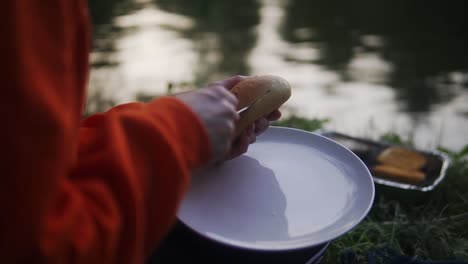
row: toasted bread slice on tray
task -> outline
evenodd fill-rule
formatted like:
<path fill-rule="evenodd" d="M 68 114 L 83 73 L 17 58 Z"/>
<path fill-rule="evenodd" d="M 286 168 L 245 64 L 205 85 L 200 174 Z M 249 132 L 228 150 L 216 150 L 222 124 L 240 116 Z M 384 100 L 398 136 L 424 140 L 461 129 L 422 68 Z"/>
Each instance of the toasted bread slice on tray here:
<path fill-rule="evenodd" d="M 424 181 L 426 178 L 426 174 L 420 171 L 416 170 L 406 170 L 392 166 L 386 165 L 377 165 L 372 168 L 372 172 L 375 176 L 392 180 L 409 183 L 418 183 Z"/>
<path fill-rule="evenodd" d="M 381 164 L 387 165 L 405 170 L 419 170 L 425 166 L 427 162 L 426 158 L 422 155 L 414 151 L 401 147 L 389 147 L 380 153 L 377 157 L 377 161 Z"/>

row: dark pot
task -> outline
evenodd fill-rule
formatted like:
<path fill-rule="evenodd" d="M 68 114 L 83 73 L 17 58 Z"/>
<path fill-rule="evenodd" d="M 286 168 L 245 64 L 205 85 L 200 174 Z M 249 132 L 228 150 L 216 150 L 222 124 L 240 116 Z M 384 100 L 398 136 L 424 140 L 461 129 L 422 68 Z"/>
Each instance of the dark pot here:
<path fill-rule="evenodd" d="M 225 245 L 202 236 L 195 232 L 179 221 L 159 247 L 151 257 L 148 263 L 153 264 L 197 263 L 240 264 L 238 263 L 247 264 L 251 263 L 260 264 L 264 263 L 272 264 L 276 263 L 301 264 L 311 264 L 320 262 L 327 248 L 329 243 L 322 244 L 318 246 L 294 250 L 274 251 L 264 251 L 244 249 Z"/>

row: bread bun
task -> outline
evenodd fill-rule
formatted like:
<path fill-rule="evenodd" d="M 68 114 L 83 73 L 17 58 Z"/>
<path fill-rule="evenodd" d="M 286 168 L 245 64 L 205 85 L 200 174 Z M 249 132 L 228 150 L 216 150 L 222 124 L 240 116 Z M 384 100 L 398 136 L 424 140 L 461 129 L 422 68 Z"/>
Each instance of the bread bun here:
<path fill-rule="evenodd" d="M 289 83 L 284 79 L 280 77 L 271 75 L 264 75 L 260 76 L 249 77 L 241 81 L 231 89 L 231 92 L 238 98 L 239 102 L 237 109 L 241 109 L 251 104 L 258 99 L 251 107 L 242 114 L 236 126 L 235 136 L 237 136 L 251 124 L 261 117 L 270 113 L 277 109 L 289 99 L 291 95 L 291 88 Z"/>
<path fill-rule="evenodd" d="M 424 167 L 427 162 L 426 158 L 422 155 L 414 151 L 400 147 L 389 147 L 379 154 L 377 158 L 377 161 L 382 164 L 388 165 L 406 170 L 418 170 Z"/>
<path fill-rule="evenodd" d="M 425 180 L 427 176 L 423 172 L 416 170 L 407 170 L 396 167 L 389 165 L 377 165 L 372 168 L 372 172 L 374 176 L 380 177 L 401 182 L 412 183 L 419 183 Z"/>

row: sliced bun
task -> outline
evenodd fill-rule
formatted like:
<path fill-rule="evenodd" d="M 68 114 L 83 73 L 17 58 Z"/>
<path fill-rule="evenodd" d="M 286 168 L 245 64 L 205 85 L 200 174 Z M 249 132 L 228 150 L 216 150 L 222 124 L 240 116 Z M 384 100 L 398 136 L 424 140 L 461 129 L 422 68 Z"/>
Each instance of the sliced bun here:
<path fill-rule="evenodd" d="M 261 76 L 255 76 L 244 79 L 232 88 L 231 91 L 239 100 L 238 109 L 241 109 L 249 105 L 258 99 L 250 108 L 241 115 L 241 117 L 236 126 L 236 137 L 245 129 L 259 118 L 268 114 L 277 109 L 289 99 L 291 95 L 291 88 L 289 83 L 284 79 L 278 76 L 268 75 L 263 75 Z"/>
<path fill-rule="evenodd" d="M 422 155 L 414 151 L 401 147 L 389 147 L 379 154 L 377 158 L 377 161 L 382 164 L 388 165 L 399 168 L 405 170 L 418 170 L 424 167 L 427 162 L 426 158 Z"/>
<path fill-rule="evenodd" d="M 392 180 L 409 183 L 419 183 L 425 180 L 427 176 L 423 172 L 416 170 L 407 170 L 396 167 L 389 165 L 377 165 L 372 168 L 372 172 L 375 176 Z"/>

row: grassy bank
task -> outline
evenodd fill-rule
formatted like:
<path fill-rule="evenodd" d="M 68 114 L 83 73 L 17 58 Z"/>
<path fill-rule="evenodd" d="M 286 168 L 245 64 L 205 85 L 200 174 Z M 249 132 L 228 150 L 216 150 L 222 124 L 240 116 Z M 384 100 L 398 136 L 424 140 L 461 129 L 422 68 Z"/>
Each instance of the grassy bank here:
<path fill-rule="evenodd" d="M 461 151 L 457 152 L 441 149 L 451 157 L 452 161 L 444 181 L 432 191 L 427 193 L 412 191 L 405 191 L 379 185 L 376 185 L 376 198 L 373 206 L 368 216 L 357 228 L 333 242 L 325 256 L 324 263 L 367 263 L 369 257 L 373 257 L 379 263 L 385 263 L 399 255 L 426 260 L 468 260 L 468 144 Z M 328 120 L 310 120 L 294 117 L 275 123 L 278 125 L 298 128 L 311 131 L 323 128 Z M 410 144 L 405 140 L 394 134 L 383 135 L 385 140 L 400 144 Z"/>

